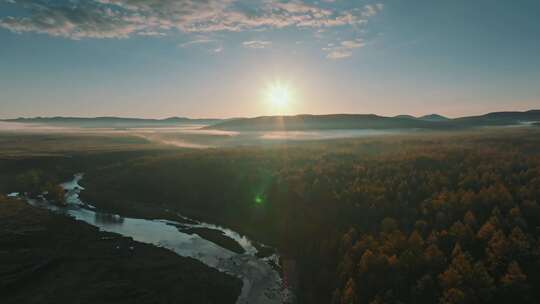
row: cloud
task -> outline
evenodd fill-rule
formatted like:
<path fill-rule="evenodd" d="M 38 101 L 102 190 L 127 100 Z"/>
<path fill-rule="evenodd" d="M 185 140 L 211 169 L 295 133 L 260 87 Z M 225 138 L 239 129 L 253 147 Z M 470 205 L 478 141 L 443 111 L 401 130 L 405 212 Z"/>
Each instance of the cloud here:
<path fill-rule="evenodd" d="M 329 59 L 333 59 L 333 60 L 351 57 L 352 56 L 352 52 L 349 50 L 336 50 L 329 52 L 326 57 Z"/>
<path fill-rule="evenodd" d="M 154 30 L 152 28 L 143 26 L 140 22 L 136 22 L 133 16 L 127 16 L 122 13 L 114 11 L 107 7 L 98 6 L 95 2 L 81 3 L 75 8 L 60 6 L 48 6 L 48 2 L 37 2 L 19 0 L 14 3 L 19 5 L 25 9 L 28 15 L 23 17 L 16 17 L 8 16 L 0 19 L 0 26 L 17 33 L 26 32 L 46 33 L 52 36 L 68 37 L 72 39 L 89 38 L 126 38 L 131 34 L 138 32 L 149 32 Z"/>
<path fill-rule="evenodd" d="M 258 40 L 254 40 L 252 41 L 246 41 L 242 43 L 243 46 L 249 48 L 258 49 L 262 49 L 267 47 L 271 45 L 273 43 L 270 41 L 264 41 Z"/>
<path fill-rule="evenodd" d="M 158 37 L 162 36 L 166 36 L 166 34 L 162 32 L 154 31 L 140 31 L 142 32 L 138 32 L 137 35 L 144 36 Z"/>
<path fill-rule="evenodd" d="M 213 43 L 217 43 L 219 41 L 212 39 L 203 38 L 199 39 L 193 40 L 179 44 L 178 47 L 184 48 L 192 45 L 196 45 Z"/>
<path fill-rule="evenodd" d="M 178 43 L 178 47 L 183 48 L 185 48 L 195 46 L 200 46 L 208 52 L 211 53 L 220 53 L 222 52 L 224 48 L 223 49 L 222 41 L 214 39 L 207 38 L 203 36 L 202 36 L 197 37 L 199 38 L 179 44 Z"/>
<path fill-rule="evenodd" d="M 362 9 L 342 10 L 331 8 L 327 5 L 323 7 L 318 3 L 309 4 L 299 0 L 263 0 L 246 2 L 238 0 L 93 0 L 77 1 L 18 0 L 9 2 L 25 11 L 23 16 L 3 16 L 0 20 L 0 26 L 17 33 L 32 32 L 73 39 L 96 38 L 127 38 L 134 35 L 163 36 L 174 31 L 190 33 L 237 32 L 244 31 L 274 29 L 291 27 L 311 29 L 319 29 L 337 27 L 355 27 L 366 23 L 369 18 L 373 16 L 382 9 L 383 5 L 366 5 Z"/>
<path fill-rule="evenodd" d="M 384 9 L 384 4 L 380 3 L 376 3 L 378 4 L 369 4 L 364 6 L 364 10 L 361 14 L 365 17 L 370 17 L 374 16 Z"/>
<path fill-rule="evenodd" d="M 362 48 L 365 44 L 365 43 L 362 39 L 358 38 L 359 39 L 342 41 L 336 45 L 331 43 L 325 48 L 323 48 L 323 51 L 327 52 L 327 58 L 333 60 L 347 58 L 353 56 L 353 50 L 358 48 Z"/>

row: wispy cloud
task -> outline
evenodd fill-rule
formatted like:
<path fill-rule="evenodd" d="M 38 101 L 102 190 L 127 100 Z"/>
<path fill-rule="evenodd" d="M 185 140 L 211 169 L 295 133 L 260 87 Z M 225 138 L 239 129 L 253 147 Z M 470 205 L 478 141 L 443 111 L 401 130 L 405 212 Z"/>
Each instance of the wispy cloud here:
<path fill-rule="evenodd" d="M 326 57 L 329 59 L 335 60 L 347 58 L 352 56 L 355 48 L 356 50 L 365 46 L 365 41 L 361 38 L 357 38 L 352 40 L 343 40 L 336 44 L 332 43 L 328 44 L 328 46 L 322 49 L 327 53 Z M 365 22 L 370 18 L 376 15 L 384 9 L 384 4 L 380 3 L 364 5 L 360 12 L 361 19 Z"/>
<path fill-rule="evenodd" d="M 359 38 L 354 40 L 348 40 L 342 41 L 338 44 L 330 44 L 326 47 L 322 49 L 327 52 L 327 58 L 335 60 L 336 59 L 341 59 L 351 57 L 353 54 L 353 50 L 358 48 L 362 48 L 365 44 L 362 39 Z"/>
<path fill-rule="evenodd" d="M 187 33 L 204 33 L 224 31 L 236 31 L 259 30 L 290 27 L 307 28 L 320 28 L 361 25 L 383 7 L 376 5 L 365 6 L 362 10 L 341 10 L 322 7 L 318 3 L 309 4 L 299 0 L 263 0 L 249 2 L 249 8 L 238 4 L 238 0 L 96 0 L 60 2 L 41 0 L 18 0 L 12 3 L 25 11 L 25 16 L 5 16 L 0 19 L 0 26 L 17 33 L 30 32 L 43 33 L 55 36 L 73 39 L 94 38 L 126 38 L 134 34 L 143 35 L 161 36 L 176 30 Z"/>
<path fill-rule="evenodd" d="M 204 44 L 216 43 L 219 41 L 212 39 L 200 38 L 202 39 L 197 39 L 182 43 L 177 46 L 183 48 L 193 45 L 197 45 Z"/>
<path fill-rule="evenodd" d="M 376 4 L 369 4 L 364 6 L 364 10 L 361 14 L 365 17 L 371 17 L 376 15 L 376 14 L 384 9 L 384 4 L 380 3 Z"/>
<path fill-rule="evenodd" d="M 199 46 L 206 50 L 207 52 L 214 53 L 220 53 L 222 52 L 224 48 L 223 49 L 222 41 L 203 37 L 199 37 L 199 38 L 193 40 L 178 44 L 178 47 L 182 48 L 186 48 L 190 47 Z"/>
<path fill-rule="evenodd" d="M 136 34 L 142 36 L 146 36 L 157 37 L 166 36 L 166 34 L 162 32 L 154 31 L 141 31 Z"/>
<path fill-rule="evenodd" d="M 267 47 L 271 45 L 273 43 L 270 41 L 254 40 L 252 41 L 246 41 L 242 43 L 243 46 L 249 48 L 258 49 L 262 49 Z"/>

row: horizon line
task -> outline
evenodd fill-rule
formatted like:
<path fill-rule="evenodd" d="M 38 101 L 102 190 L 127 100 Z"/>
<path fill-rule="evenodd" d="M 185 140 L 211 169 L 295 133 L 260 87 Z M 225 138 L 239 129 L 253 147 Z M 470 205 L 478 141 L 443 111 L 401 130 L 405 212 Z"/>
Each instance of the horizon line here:
<path fill-rule="evenodd" d="M 109 116 L 70 116 L 68 115 L 64 116 L 60 115 L 48 116 L 21 116 L 4 118 L 6 117 L 0 117 L 0 121 L 5 121 L 21 119 L 50 119 L 59 118 L 82 119 L 116 118 L 117 119 L 130 119 L 151 120 L 162 121 L 175 118 L 194 120 L 220 120 L 241 119 L 245 119 L 265 117 L 284 117 L 307 116 L 318 116 L 341 115 L 373 115 L 381 117 L 394 118 L 400 116 L 411 116 L 414 118 L 419 118 L 432 115 L 437 115 L 452 119 L 480 116 L 495 113 L 504 113 L 515 112 L 524 113 L 534 111 L 540 111 L 540 108 L 536 109 L 523 110 L 509 110 L 493 111 L 476 114 L 472 114 L 460 116 L 453 116 L 440 114 L 435 112 L 421 115 L 404 114 L 390 115 L 382 115 L 374 113 L 343 112 L 334 113 L 316 114 L 305 113 L 276 115 L 264 115 L 248 116 L 226 117 L 219 118 L 213 117 L 202 117 L 176 116 L 169 116 L 160 118 L 154 117 L 128 116 L 117 116 L 113 115 Z"/>

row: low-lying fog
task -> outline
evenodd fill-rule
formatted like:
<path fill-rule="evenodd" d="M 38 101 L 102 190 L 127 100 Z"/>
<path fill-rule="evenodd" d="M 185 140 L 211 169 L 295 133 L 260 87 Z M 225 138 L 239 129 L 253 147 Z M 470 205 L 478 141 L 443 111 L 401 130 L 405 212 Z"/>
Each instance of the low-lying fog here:
<path fill-rule="evenodd" d="M 204 125 L 181 125 L 174 127 L 152 127 L 128 128 L 87 128 L 68 126 L 57 126 L 29 123 L 22 123 L 0 122 L 0 131 L 42 134 L 60 134 L 64 133 L 75 134 L 104 134 L 133 135 L 157 143 L 180 147 L 197 148 L 210 148 L 215 147 L 279 143 L 291 141 L 299 141 L 329 139 L 362 137 L 366 136 L 400 134 L 407 132 L 417 132 L 413 130 L 333 130 L 307 131 L 272 131 L 268 132 L 254 131 L 245 131 L 239 132 L 203 129 Z"/>

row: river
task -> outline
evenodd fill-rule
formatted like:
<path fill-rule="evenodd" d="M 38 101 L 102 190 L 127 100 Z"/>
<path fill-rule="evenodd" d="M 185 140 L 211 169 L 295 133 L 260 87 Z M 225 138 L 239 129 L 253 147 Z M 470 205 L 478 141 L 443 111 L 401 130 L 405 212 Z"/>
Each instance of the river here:
<path fill-rule="evenodd" d="M 240 278 L 243 282 L 243 287 L 236 304 L 253 303 L 270 304 L 291 302 L 292 294 L 282 287 L 282 280 L 276 268 L 280 257 L 276 254 L 265 258 L 256 257 L 257 250 L 249 239 L 232 230 L 211 224 L 186 218 L 188 223 L 182 223 L 166 220 L 152 220 L 124 217 L 120 215 L 101 212 L 90 204 L 81 201 L 78 194 L 85 189 L 79 184 L 84 174 L 76 174 L 72 180 L 60 185 L 65 189 L 67 206 L 60 207 L 49 202 L 42 197 L 38 199 L 27 199 L 28 203 L 35 206 L 48 209 L 55 212 L 67 215 L 96 227 L 103 231 L 111 232 L 132 238 L 136 241 L 151 244 L 171 250 L 181 256 L 194 258 L 211 267 Z M 236 241 L 246 251 L 241 254 L 233 252 L 195 234 L 182 233 L 182 228 L 208 228 L 221 231 L 224 235 Z"/>

